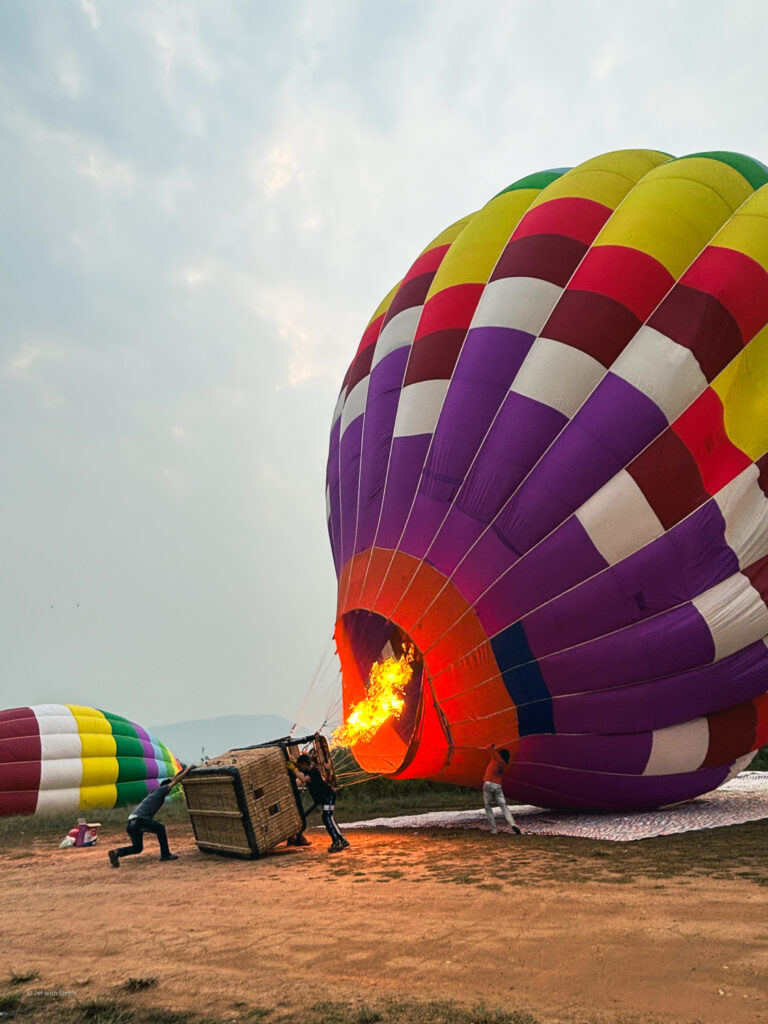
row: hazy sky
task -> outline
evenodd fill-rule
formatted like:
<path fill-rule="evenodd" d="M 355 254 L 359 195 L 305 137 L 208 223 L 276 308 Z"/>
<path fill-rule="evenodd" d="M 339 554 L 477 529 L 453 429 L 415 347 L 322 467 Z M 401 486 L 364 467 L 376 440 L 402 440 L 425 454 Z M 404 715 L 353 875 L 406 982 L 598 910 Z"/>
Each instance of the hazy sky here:
<path fill-rule="evenodd" d="M 763 0 L 625 3 L 554 0 L 231 2 L 224 0 L 4 0 L 0 6 L 0 222 L 3 228 L 0 285 L 0 622 L 0 708 L 49 701 L 90 704 L 151 724 L 237 712 L 294 715 L 334 627 L 335 579 L 325 525 L 324 473 L 329 424 L 342 377 L 373 309 L 432 236 L 525 173 L 572 164 L 611 149 L 643 146 L 676 153 L 732 148 L 768 162 L 768 21 Z"/>

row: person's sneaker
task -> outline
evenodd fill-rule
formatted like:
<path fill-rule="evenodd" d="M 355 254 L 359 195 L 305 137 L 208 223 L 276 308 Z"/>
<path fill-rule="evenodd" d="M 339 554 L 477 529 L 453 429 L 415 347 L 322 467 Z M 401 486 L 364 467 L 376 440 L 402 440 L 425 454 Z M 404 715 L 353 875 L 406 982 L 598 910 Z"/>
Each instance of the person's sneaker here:
<path fill-rule="evenodd" d="M 297 846 L 306 847 L 312 845 L 305 835 L 301 834 L 294 839 L 292 845 Z"/>
<path fill-rule="evenodd" d="M 341 848 L 341 849 L 345 849 L 349 847 L 350 845 L 349 841 L 345 838 L 343 837 L 339 840 L 339 844 Z"/>
<path fill-rule="evenodd" d="M 513 834 L 517 835 L 521 835 L 523 834 L 521 829 L 517 826 L 513 824 L 510 828 L 510 830 Z"/>
<path fill-rule="evenodd" d="M 328 848 L 328 852 L 332 853 L 339 852 L 344 848 L 337 841 L 333 841 Z"/>
<path fill-rule="evenodd" d="M 113 868 L 119 868 L 120 864 L 119 861 L 119 857 L 116 850 L 113 849 L 108 851 L 108 855 L 110 863 Z"/>
<path fill-rule="evenodd" d="M 170 853 L 160 857 L 161 861 L 173 861 L 179 859 L 178 855 Z"/>

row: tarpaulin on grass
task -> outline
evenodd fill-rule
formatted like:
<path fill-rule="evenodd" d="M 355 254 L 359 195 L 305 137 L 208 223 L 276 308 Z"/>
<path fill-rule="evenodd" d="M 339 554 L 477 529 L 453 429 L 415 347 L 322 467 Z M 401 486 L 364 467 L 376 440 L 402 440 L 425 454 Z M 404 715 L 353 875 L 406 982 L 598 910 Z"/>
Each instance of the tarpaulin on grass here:
<path fill-rule="evenodd" d="M 516 822 L 525 833 L 541 835 L 559 835 L 624 842 L 744 823 L 768 818 L 768 772 L 743 773 L 717 790 L 677 806 L 648 812 L 583 814 L 546 810 L 529 805 L 511 806 Z M 488 830 L 489 826 L 483 809 L 474 810 L 435 812 L 343 824 L 345 830 L 383 827 L 394 828 L 452 828 Z M 478 803 L 483 801 L 478 793 Z"/>

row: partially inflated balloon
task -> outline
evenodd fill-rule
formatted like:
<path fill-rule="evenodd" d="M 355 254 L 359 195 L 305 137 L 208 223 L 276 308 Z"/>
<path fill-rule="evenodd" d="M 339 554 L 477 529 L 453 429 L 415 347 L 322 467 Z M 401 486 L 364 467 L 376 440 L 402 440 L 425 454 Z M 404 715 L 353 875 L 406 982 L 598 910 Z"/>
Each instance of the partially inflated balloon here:
<path fill-rule="evenodd" d="M 29 814 L 44 811 L 82 810 L 137 803 L 164 778 L 174 775 L 181 767 L 167 747 L 142 728 L 119 716 L 91 708 L 74 705 L 46 704 L 0 711 L 0 815 Z"/>
<path fill-rule="evenodd" d="M 680 158 L 645 150 L 608 153 L 569 170 L 549 170 L 520 180 L 438 236 L 421 254 L 371 319 L 343 383 L 332 429 L 327 479 L 328 523 L 339 582 L 336 639 L 342 667 L 345 710 L 362 698 L 371 663 L 414 644 L 416 656 L 403 714 L 353 751 L 370 771 L 479 784 L 491 742 L 510 749 L 507 794 L 540 805 L 606 809 L 655 807 L 710 791 L 740 769 L 768 738 L 768 194 L 768 169 L 747 156 L 717 151 Z"/>

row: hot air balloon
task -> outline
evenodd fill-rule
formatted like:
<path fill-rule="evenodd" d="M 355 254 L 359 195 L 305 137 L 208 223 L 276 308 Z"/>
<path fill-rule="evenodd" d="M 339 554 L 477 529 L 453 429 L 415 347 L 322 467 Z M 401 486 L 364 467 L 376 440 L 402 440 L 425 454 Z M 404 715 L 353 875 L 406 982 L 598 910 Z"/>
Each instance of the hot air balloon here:
<path fill-rule="evenodd" d="M 364 699 L 371 665 L 413 650 L 401 714 L 351 745 L 359 764 L 368 771 L 479 786 L 491 742 L 512 752 L 504 787 L 509 797 L 543 806 L 596 810 L 654 808 L 711 791 L 747 765 L 768 734 L 768 168 L 747 155 L 712 151 L 678 158 L 651 150 L 609 152 L 570 169 L 549 170 L 522 178 L 433 239 L 375 311 L 344 379 L 332 426 L 327 473 L 328 526 L 338 579 L 337 638 L 345 712 Z"/>
<path fill-rule="evenodd" d="M 0 711 L 0 816 L 56 811 L 83 810 L 137 803 L 164 778 L 174 775 L 181 766 L 166 746 L 141 727 L 120 716 L 78 705 L 45 704 Z"/>

